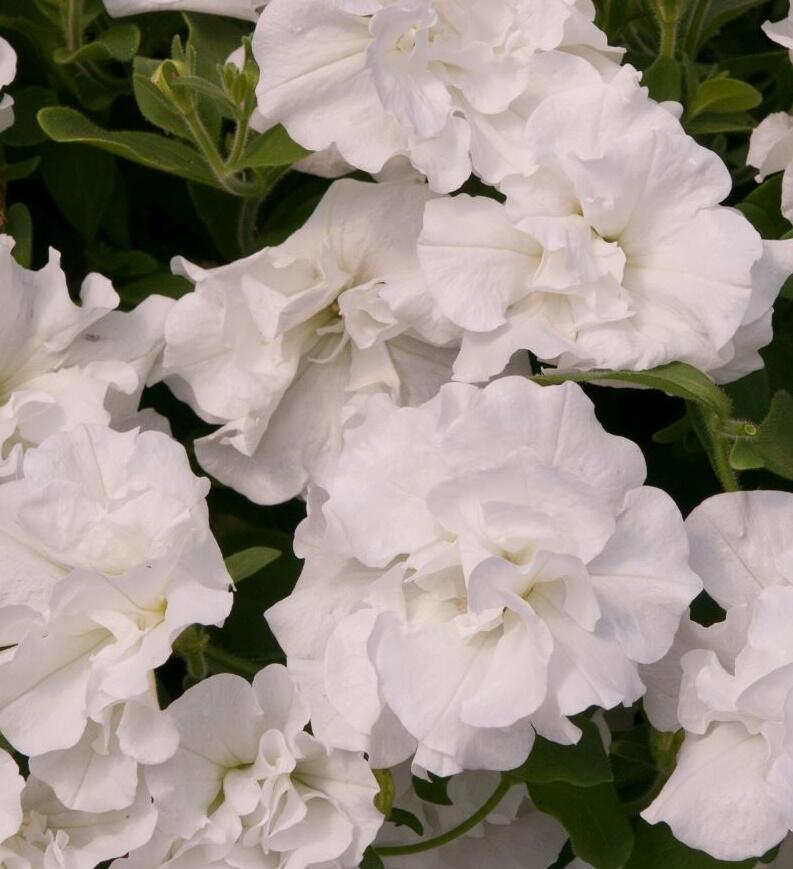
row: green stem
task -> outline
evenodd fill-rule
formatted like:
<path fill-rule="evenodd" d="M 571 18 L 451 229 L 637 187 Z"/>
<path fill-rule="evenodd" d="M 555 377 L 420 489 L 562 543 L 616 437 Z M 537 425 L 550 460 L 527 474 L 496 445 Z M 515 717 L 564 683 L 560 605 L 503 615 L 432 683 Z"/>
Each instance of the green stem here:
<path fill-rule="evenodd" d="M 231 148 L 226 164 L 227 171 L 234 171 L 236 166 L 243 154 L 247 143 L 249 128 L 249 116 L 242 119 L 238 122 Z"/>
<path fill-rule="evenodd" d="M 694 428 L 706 449 L 713 469 L 722 487 L 724 492 L 734 492 L 740 490 L 739 479 L 730 462 L 729 455 L 729 446 L 734 439 L 724 434 L 723 429 L 723 423 L 718 417 L 707 412 L 703 412 L 701 408 L 694 408 L 690 406 L 691 417 Z"/>
<path fill-rule="evenodd" d="M 700 35 L 702 25 L 710 5 L 710 0 L 698 0 L 690 19 L 684 45 L 684 52 L 689 58 L 693 60 L 698 52 Z"/>
<path fill-rule="evenodd" d="M 514 783 L 503 776 L 501 782 L 492 795 L 479 810 L 459 825 L 447 832 L 436 837 L 413 844 L 404 845 L 382 846 L 375 848 L 376 853 L 381 857 L 409 855 L 435 849 L 459 838 L 477 826 L 488 817 L 501 802 Z"/>
<path fill-rule="evenodd" d="M 66 0 L 64 24 L 64 33 L 66 41 L 66 46 L 69 51 L 75 51 L 81 47 L 82 43 L 83 30 L 82 25 L 82 0 Z"/>
<path fill-rule="evenodd" d="M 257 198 L 245 198 L 241 203 L 237 226 L 236 240 L 241 253 L 244 257 L 257 249 L 257 230 L 259 213 L 261 208 L 262 200 Z"/>
<path fill-rule="evenodd" d="M 283 660 L 279 655 L 265 661 L 253 662 L 225 649 L 210 643 L 204 648 L 204 654 L 207 660 L 217 665 L 225 671 L 252 678 L 269 663 L 277 662 Z"/>

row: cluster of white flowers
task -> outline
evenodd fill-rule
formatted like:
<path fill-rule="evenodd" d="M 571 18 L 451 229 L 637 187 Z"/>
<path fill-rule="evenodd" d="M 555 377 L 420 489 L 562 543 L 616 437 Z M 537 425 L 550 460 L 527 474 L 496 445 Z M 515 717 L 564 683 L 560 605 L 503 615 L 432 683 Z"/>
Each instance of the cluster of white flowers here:
<path fill-rule="evenodd" d="M 378 181 L 336 180 L 305 225 L 281 244 L 213 269 L 176 259 L 173 268 L 196 286 L 176 302 L 155 295 L 125 313 L 109 280 L 91 274 L 73 302 L 55 252 L 41 272 L 21 268 L 6 237 L 0 238 L 0 728 L 8 750 L 29 760 L 26 782 L 12 753 L 0 751 L 0 864 L 11 869 L 92 869 L 108 859 L 121 869 L 355 869 L 370 845 L 397 846 L 409 833 L 383 824 L 374 769 L 393 768 L 399 800 L 435 836 L 475 814 L 504 772 L 525 762 L 537 735 L 566 746 L 581 738 L 573 715 L 639 701 L 656 727 L 687 732 L 676 770 L 643 817 L 668 823 L 680 840 L 726 860 L 762 855 L 793 829 L 793 495 L 770 492 L 722 495 L 701 505 L 685 523 L 670 496 L 648 485 L 640 448 L 605 431 L 579 385 L 541 386 L 526 378 L 533 358 L 561 370 L 639 370 L 684 361 L 723 383 L 761 368 L 776 294 L 793 270 L 793 241 L 764 241 L 740 213 L 723 205 L 731 180 L 721 160 L 684 133 L 677 104 L 657 104 L 597 27 L 591 0 L 144 0 L 105 0 L 112 16 L 175 8 L 255 20 L 259 112 L 266 126 L 279 123 L 325 167 L 354 167 Z M 295 544 L 306 565 L 294 592 L 265 614 L 288 659 L 252 680 L 215 674 L 161 710 L 155 676 L 185 628 L 223 623 L 232 605 L 231 580 L 208 523 L 208 480 L 196 477 L 164 419 L 140 408 L 143 387 L 161 381 L 217 430 L 195 443 L 196 460 L 214 477 L 262 505 L 304 496 L 309 507 Z M 567 836 L 516 789 L 464 837 L 437 852 L 398 857 L 394 869 L 551 866 Z M 750 160 L 764 176 L 793 164 L 793 118 L 771 116 L 754 135 Z M 410 774 L 450 776 L 451 807 L 423 803 L 413 794 Z M 728 613 L 710 629 L 689 621 L 687 609 L 703 587 Z M 14 78 L 14 52 L 0 40 L 0 88 Z M 793 49 L 793 24 L 768 26 L 769 36 Z M 460 192 L 472 173 L 493 188 L 492 195 Z M 784 212 L 793 218 L 793 175 L 783 185 Z M 9 97 L 2 97 L 0 131 L 12 122 Z"/>

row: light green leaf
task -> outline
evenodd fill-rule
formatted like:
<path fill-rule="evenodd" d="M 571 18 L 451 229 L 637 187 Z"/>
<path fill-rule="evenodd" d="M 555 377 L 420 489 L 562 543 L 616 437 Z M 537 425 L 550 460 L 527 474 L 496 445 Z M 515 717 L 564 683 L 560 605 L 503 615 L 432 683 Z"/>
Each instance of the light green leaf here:
<path fill-rule="evenodd" d="M 633 849 L 633 833 L 612 785 L 604 783 L 590 787 L 578 787 L 562 782 L 544 784 L 529 784 L 529 794 L 538 809 L 557 818 L 569 834 L 575 854 L 596 869 L 623 869 Z"/>
<path fill-rule="evenodd" d="M 607 371 L 569 372 L 536 376 L 531 379 L 543 385 L 552 385 L 570 381 L 581 383 L 617 382 L 660 390 L 669 395 L 681 398 L 699 404 L 715 413 L 721 418 L 729 417 L 731 410 L 731 404 L 728 396 L 701 371 L 684 363 L 676 362 L 645 371 Z"/>
<path fill-rule="evenodd" d="M 53 54 L 53 59 L 57 64 L 62 65 L 92 61 L 108 61 L 129 62 L 134 58 L 140 46 L 141 32 L 137 25 L 129 23 L 116 23 L 106 30 L 101 32 L 94 40 L 73 51 L 69 51 L 65 48 L 57 48 Z"/>
<path fill-rule="evenodd" d="M 689 117 L 694 118 L 705 113 L 741 113 L 754 108 L 762 102 L 762 94 L 749 84 L 741 80 L 721 77 L 704 80 L 699 86 L 689 106 Z"/>
<path fill-rule="evenodd" d="M 788 480 L 793 480 L 793 395 L 781 389 L 773 396 L 769 413 L 760 426 L 758 436 L 749 441 L 755 455 L 762 459 L 764 466 L 772 472 Z"/>
<path fill-rule="evenodd" d="M 281 556 L 281 552 L 271 548 L 258 546 L 243 550 L 225 559 L 226 567 L 235 583 L 239 583 L 254 575 Z"/>
<path fill-rule="evenodd" d="M 14 238 L 15 244 L 12 252 L 16 261 L 25 268 L 30 268 L 32 260 L 33 230 L 31 215 L 27 207 L 21 203 L 15 203 L 7 210 L 5 231 Z"/>
<path fill-rule="evenodd" d="M 707 113 L 694 119 L 684 118 L 687 131 L 694 135 L 709 135 L 734 132 L 750 132 L 756 125 L 756 121 L 750 114 L 743 112 L 737 113 Z"/>
<path fill-rule="evenodd" d="M 141 57 L 134 59 L 133 90 L 136 101 L 142 115 L 153 125 L 184 139 L 191 140 L 191 135 L 182 114 L 174 104 L 154 83 L 151 77 L 160 65 L 159 61 Z"/>
<path fill-rule="evenodd" d="M 142 165 L 213 187 L 219 186 L 203 158 L 192 148 L 184 144 L 154 133 L 131 131 L 108 131 L 98 126 L 75 110 L 64 107 L 49 107 L 39 112 L 38 119 L 41 126 L 50 138 L 58 142 L 74 142 L 87 144 L 120 156 Z"/>
<path fill-rule="evenodd" d="M 510 776 L 532 784 L 563 782 L 574 785 L 590 786 L 612 781 L 613 775 L 597 728 L 589 719 L 575 720 L 582 731 L 582 737 L 576 745 L 565 746 L 537 737 L 530 756 L 522 766 L 510 772 Z"/>
<path fill-rule="evenodd" d="M 679 62 L 673 58 L 661 54 L 645 71 L 642 76 L 642 84 L 648 88 L 652 97 L 659 102 L 668 101 L 680 101 L 682 95 L 683 71 Z"/>
<path fill-rule="evenodd" d="M 236 169 L 253 168 L 264 168 L 288 166 L 307 156 L 310 152 L 293 142 L 283 127 L 279 125 L 260 135 L 256 136 L 251 142 L 240 160 Z"/>

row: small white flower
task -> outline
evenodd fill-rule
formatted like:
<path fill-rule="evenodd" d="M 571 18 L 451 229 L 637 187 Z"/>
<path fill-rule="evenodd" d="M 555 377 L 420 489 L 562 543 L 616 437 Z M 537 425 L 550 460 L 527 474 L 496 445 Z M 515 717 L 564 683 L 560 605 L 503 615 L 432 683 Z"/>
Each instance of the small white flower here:
<path fill-rule="evenodd" d="M 687 731 L 674 773 L 643 817 L 652 823 L 667 822 L 679 840 L 723 860 L 736 860 L 761 856 L 793 829 L 793 649 L 790 626 L 793 615 L 793 494 L 757 491 L 719 495 L 701 504 L 687 520 L 693 564 L 702 576 L 708 593 L 726 610 L 726 620 L 707 628 L 685 624 L 668 659 L 645 673 L 650 687 L 647 711 L 656 726 L 674 729 L 680 725 Z M 658 714 L 665 706 L 676 710 L 676 715 Z"/>
<path fill-rule="evenodd" d="M 782 111 L 768 116 L 754 129 L 751 135 L 747 164 L 758 169 L 757 181 L 762 181 L 768 176 L 781 171 L 784 172 L 782 183 L 781 212 L 789 220 L 793 221 L 793 158 L 793 116 Z"/>
<path fill-rule="evenodd" d="M 259 19 L 253 47 L 262 72 L 257 93 L 261 112 L 273 122 L 282 122 L 293 138 L 305 147 L 318 152 L 334 144 L 349 164 L 375 174 L 394 156 L 407 156 L 415 167 L 426 174 L 433 190 L 447 193 L 461 186 L 473 170 L 491 184 L 522 168 L 524 159 L 521 137 L 526 118 L 545 94 L 569 87 L 573 81 L 598 79 L 615 71 L 621 53 L 608 48 L 605 35 L 593 25 L 594 6 L 586 0 L 539 0 L 531 3 L 495 0 L 484 6 L 474 0 L 359 0 L 273 0 Z"/>
<path fill-rule="evenodd" d="M 636 445 L 605 433 L 580 387 L 545 388 L 510 376 L 481 389 L 460 384 L 447 384 L 436 398 L 418 408 L 398 408 L 383 395 L 370 400 L 363 424 L 346 432 L 344 450 L 329 484 L 326 503 L 317 497 L 299 534 L 298 549 L 308 562 L 294 593 L 266 613 L 269 622 L 311 698 L 314 732 L 333 743 L 369 751 L 372 765 L 385 766 L 408 757 L 418 745 L 414 764 L 444 776 L 466 769 L 509 769 L 522 763 L 531 747 L 534 731 L 559 743 L 576 742 L 580 732 L 567 718 L 593 705 L 609 708 L 634 702 L 645 691 L 636 665 L 659 660 L 671 645 L 679 620 L 701 585 L 688 566 L 688 549 L 681 517 L 668 495 L 642 484 L 646 468 Z"/>
<path fill-rule="evenodd" d="M 305 226 L 278 247 L 267 248 L 243 260 L 208 271 L 179 260 L 176 267 L 196 282 L 196 291 L 181 298 L 168 316 L 163 364 L 164 380 L 206 420 L 224 426 L 196 443 L 196 454 L 205 470 L 258 503 L 278 503 L 300 494 L 308 482 L 322 479 L 341 444 L 342 428 L 354 417 L 362 396 L 383 390 L 405 405 L 428 400 L 450 376 L 458 331 L 437 313 L 419 270 L 415 247 L 428 194 L 426 186 L 401 182 L 372 184 L 343 180 L 333 185 Z"/>
<path fill-rule="evenodd" d="M 771 40 L 788 49 L 792 62 L 793 60 L 793 10 L 789 6 L 788 14 L 786 18 L 776 22 L 767 21 L 762 25 L 762 29 Z"/>
<path fill-rule="evenodd" d="M 251 685 L 238 676 L 217 675 L 191 688 L 167 709 L 180 733 L 181 745 L 173 759 L 145 770 L 159 813 L 158 834 L 148 852 L 159 850 L 162 855 L 156 863 L 149 857 L 145 867 L 220 866 L 258 866 L 276 869 L 307 869 L 314 866 L 357 867 L 384 820 L 372 803 L 380 788 L 362 756 L 330 749 L 303 730 L 308 720 L 308 708 L 285 668 L 275 665 L 262 670 Z M 134 853 L 129 863 L 137 866 Z"/>
<path fill-rule="evenodd" d="M 108 811 L 94 814 L 69 810 L 63 806 L 45 784 L 32 777 L 25 784 L 18 813 L 20 823 L 4 838 L 0 838 L 0 865 L 9 869 L 94 869 L 106 860 L 118 857 L 142 845 L 150 839 L 156 822 L 156 814 L 150 797 L 143 786 L 139 789 L 132 804 L 123 811 Z M 15 781 L 13 787 L 16 795 L 19 782 Z"/>
<path fill-rule="evenodd" d="M 15 79 L 17 61 L 16 54 L 11 45 L 0 36 L 0 91 L 9 85 Z M 3 93 L 0 97 L 0 133 L 10 127 L 14 121 L 13 100 L 11 96 Z"/>
<path fill-rule="evenodd" d="M 183 11 L 222 15 L 252 21 L 256 21 L 262 8 L 266 5 L 267 0 L 104 0 L 105 6 L 110 15 L 116 17 L 126 16 L 159 11 Z"/>
<path fill-rule="evenodd" d="M 561 369 L 646 369 L 674 361 L 686 362 L 708 372 L 719 381 L 730 381 L 763 366 L 757 350 L 771 340 L 772 303 L 793 268 L 793 242 L 764 242 L 742 214 L 718 204 L 730 190 L 729 173 L 718 157 L 685 135 L 676 118 L 637 87 L 634 71 L 627 67 L 609 84 L 586 85 L 546 99 L 529 120 L 526 136 L 537 170 L 504 180 L 507 203 L 463 196 L 429 202 L 418 252 L 429 287 L 444 314 L 466 330 L 455 368 L 456 379 L 479 383 L 501 372 L 515 352 L 527 349 Z"/>
<path fill-rule="evenodd" d="M 153 671 L 170 657 L 172 640 L 190 623 L 220 624 L 231 608 L 230 580 L 217 545 L 209 530 L 205 498 L 209 483 L 192 475 L 183 447 L 161 432 L 118 433 L 103 427 L 78 427 L 69 433 L 56 435 L 25 454 L 20 478 L 0 485 L 0 645 L 7 648 L 0 658 L 0 730 L 15 748 L 30 756 L 74 748 L 77 763 L 83 750 L 78 745 L 92 721 L 101 726 L 92 736 L 109 738 L 108 726 L 122 742 L 123 751 L 145 758 L 152 750 L 145 739 L 147 697 L 151 694 Z M 112 708 L 131 699 L 141 702 L 124 710 L 119 722 L 109 720 Z"/>
<path fill-rule="evenodd" d="M 57 252 L 51 251 L 48 265 L 36 272 L 23 269 L 12 257 L 13 239 L 0 235 L 0 302 L 4 311 L 0 326 L 0 478 L 16 474 L 25 447 L 42 443 L 49 435 L 83 423 L 127 427 L 135 424 L 140 395 L 162 348 L 164 319 L 173 301 L 154 295 L 129 313 L 114 311 L 120 300 L 108 280 L 97 274 L 89 275 L 82 287 L 80 307 L 71 301 Z"/>
<path fill-rule="evenodd" d="M 525 788 L 515 786 L 485 820 L 461 837 L 437 849 L 414 855 L 387 858 L 390 869 L 478 869 L 489 866 L 505 869 L 545 869 L 555 863 L 567 838 L 567 833 L 555 819 L 536 810 L 528 798 Z M 412 812 L 420 821 L 425 830 L 421 838 L 439 836 L 454 828 L 472 816 L 494 792 L 499 782 L 498 774 L 483 772 L 466 772 L 449 780 L 447 793 L 452 804 L 445 806 L 424 802 L 417 798 L 411 785 L 409 764 L 394 770 L 396 789 L 395 807 Z M 378 835 L 377 845 L 413 844 L 421 840 L 409 827 L 386 824 Z"/>

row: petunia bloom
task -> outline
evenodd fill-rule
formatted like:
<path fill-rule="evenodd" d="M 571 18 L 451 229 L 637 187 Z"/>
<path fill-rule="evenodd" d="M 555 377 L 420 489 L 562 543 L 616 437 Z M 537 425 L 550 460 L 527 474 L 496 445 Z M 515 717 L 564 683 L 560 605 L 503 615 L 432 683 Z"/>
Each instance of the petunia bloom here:
<path fill-rule="evenodd" d="M 526 140 L 535 162 L 535 171 L 503 180 L 506 203 L 462 196 L 428 202 L 419 253 L 428 286 L 445 316 L 465 330 L 461 352 L 455 363 L 455 379 L 479 383 L 501 372 L 516 352 L 529 350 L 542 360 L 564 369 L 646 369 L 675 361 L 692 364 L 725 383 L 763 366 L 758 350 L 771 340 L 772 305 L 780 288 L 793 269 L 793 242 L 764 242 L 743 215 L 719 204 L 730 191 L 730 175 L 719 158 L 684 134 L 677 119 L 636 85 L 635 72 L 626 67 L 611 83 L 577 87 L 543 101 L 527 123 Z"/>
<path fill-rule="evenodd" d="M 707 628 L 685 623 L 668 658 L 645 673 L 650 687 L 647 710 L 654 725 L 668 729 L 683 727 L 686 733 L 674 772 L 643 817 L 652 823 L 667 822 L 679 840 L 726 861 L 761 856 L 781 841 L 793 827 L 793 646 L 790 629 L 793 613 L 793 494 L 756 491 L 719 495 L 704 502 L 687 519 L 693 564 L 703 578 L 706 590 L 726 612 L 726 619 Z"/>
<path fill-rule="evenodd" d="M 265 249 L 245 259 L 209 271 L 179 260 L 175 267 L 196 282 L 196 290 L 180 299 L 168 316 L 162 374 L 173 391 L 207 421 L 222 424 L 220 430 L 196 442 L 196 456 L 208 473 L 259 503 L 279 503 L 300 494 L 309 482 L 322 480 L 340 447 L 342 430 L 355 416 L 363 395 L 385 391 L 401 404 L 417 404 L 431 397 L 450 376 L 459 333 L 436 310 L 419 271 L 415 247 L 429 190 L 417 183 L 368 184 L 344 180 L 333 185 L 307 223 L 280 246 Z"/>
<path fill-rule="evenodd" d="M 135 15 L 149 12 L 166 11 L 183 11 L 222 15 L 256 22 L 260 11 L 266 4 L 267 0 L 104 0 L 105 7 L 110 15 L 116 17 Z"/>
<path fill-rule="evenodd" d="M 80 306 L 72 302 L 57 252 L 51 251 L 48 264 L 38 272 L 25 269 L 12 258 L 13 239 L 0 235 L 0 300 L 4 312 L 0 327 L 0 479 L 16 473 L 25 448 L 42 443 L 49 435 L 86 423 L 130 428 L 140 421 L 136 415 L 141 394 L 163 344 L 164 319 L 173 301 L 161 296 L 150 296 L 132 312 L 115 311 L 120 299 L 107 279 L 94 273 L 83 282 Z"/>
<path fill-rule="evenodd" d="M 219 549 L 209 530 L 206 502 L 209 481 L 194 477 L 182 446 L 160 432 L 116 432 L 104 427 L 81 427 L 55 436 L 25 454 L 19 478 L 0 485 L 0 680 L 0 732 L 18 750 L 31 757 L 37 774 L 55 789 L 61 801 L 83 809 L 121 808 L 133 799 L 137 789 L 137 762 L 160 762 L 176 749 L 173 733 L 159 721 L 152 673 L 170 657 L 173 640 L 190 624 L 221 624 L 231 608 L 230 579 Z"/>
<path fill-rule="evenodd" d="M 282 123 L 297 142 L 316 152 L 334 145 L 347 163 L 371 173 L 379 172 L 393 157 L 404 156 L 427 177 L 433 190 L 447 193 L 461 186 L 473 170 L 490 184 L 523 167 L 522 131 L 528 116 L 544 95 L 568 87 L 572 81 L 595 81 L 616 71 L 622 51 L 609 49 L 605 35 L 594 25 L 594 5 L 588 0 L 535 0 L 531 3 L 495 0 L 484 6 L 474 0 L 453 3 L 439 0 L 272 0 L 258 21 L 253 47 L 262 72 L 257 92 L 261 113 L 271 121 Z"/>
<path fill-rule="evenodd" d="M 390 766 L 415 752 L 414 765 L 445 776 L 466 769 L 510 769 L 524 762 L 536 732 L 559 743 L 575 743 L 581 734 L 568 717 L 595 705 L 606 708 L 635 702 L 644 692 L 637 665 L 661 659 L 671 644 L 682 614 L 701 586 L 688 565 L 688 547 L 680 513 L 666 493 L 642 485 L 646 469 L 638 446 L 603 431 L 583 390 L 573 384 L 545 389 L 522 378 L 506 377 L 482 389 L 460 384 L 447 384 L 436 398 L 418 408 L 398 408 L 384 395 L 370 400 L 364 422 L 346 432 L 344 449 L 325 494 L 315 493 L 296 548 L 308 560 L 294 594 L 268 611 L 267 619 L 311 699 L 313 731 L 333 744 L 367 750 L 374 766 Z"/>
<path fill-rule="evenodd" d="M 15 51 L 6 40 L 0 37 L 0 91 L 11 83 L 15 77 L 17 60 Z M 12 125 L 14 121 L 13 100 L 11 96 L 3 93 L 0 97 L 0 133 Z"/>
<path fill-rule="evenodd" d="M 329 749 L 303 729 L 308 720 L 308 708 L 285 668 L 274 664 L 258 673 L 252 685 L 236 675 L 217 675 L 197 684 L 167 709 L 180 733 L 181 745 L 173 759 L 145 771 L 159 813 L 158 830 L 151 844 L 122 864 L 129 869 L 164 867 L 233 867 L 248 866 L 303 869 L 314 867 L 357 867 L 384 819 L 372 803 L 380 788 L 362 755 Z"/>

